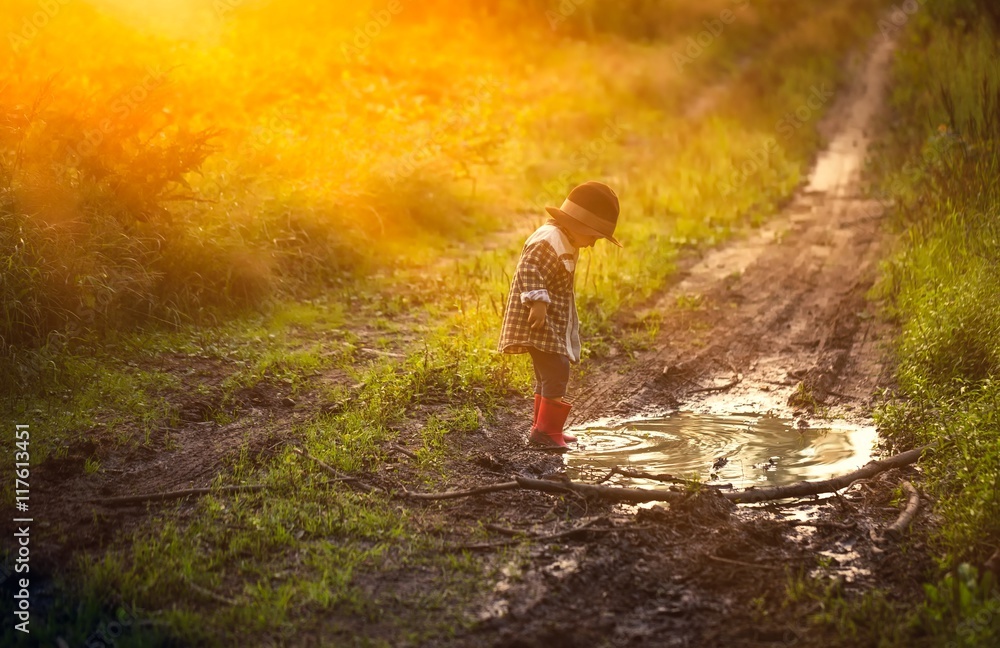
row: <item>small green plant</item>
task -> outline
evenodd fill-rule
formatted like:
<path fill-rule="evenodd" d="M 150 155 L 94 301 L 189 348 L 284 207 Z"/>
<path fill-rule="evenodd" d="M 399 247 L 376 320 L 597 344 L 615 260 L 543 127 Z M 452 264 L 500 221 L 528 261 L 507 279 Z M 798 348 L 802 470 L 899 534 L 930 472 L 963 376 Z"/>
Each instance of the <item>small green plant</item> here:
<path fill-rule="evenodd" d="M 770 615 L 769 608 L 767 601 L 764 597 L 755 597 L 749 601 L 749 605 L 752 616 L 757 623 L 762 623 L 767 621 Z"/>
<path fill-rule="evenodd" d="M 699 294 L 682 294 L 677 296 L 675 301 L 677 309 L 684 310 L 689 310 L 693 311 L 702 309 L 704 297 Z"/>
<path fill-rule="evenodd" d="M 787 403 L 792 408 L 805 410 L 809 412 L 815 412 L 820 405 L 812 389 L 806 385 L 806 381 L 799 381 L 788 398 Z"/>
<path fill-rule="evenodd" d="M 972 648 L 993 645 L 1000 641 L 1000 596 L 996 591 L 996 577 L 988 570 L 980 574 L 976 568 L 963 562 L 938 583 L 925 585 L 926 600 L 921 611 L 922 626 L 940 641 L 950 641 L 952 645 Z"/>
<path fill-rule="evenodd" d="M 434 468 L 440 471 L 445 449 L 446 438 L 450 431 L 447 426 L 435 417 L 431 417 L 421 430 L 421 447 L 417 452 L 418 460 L 424 468 Z"/>

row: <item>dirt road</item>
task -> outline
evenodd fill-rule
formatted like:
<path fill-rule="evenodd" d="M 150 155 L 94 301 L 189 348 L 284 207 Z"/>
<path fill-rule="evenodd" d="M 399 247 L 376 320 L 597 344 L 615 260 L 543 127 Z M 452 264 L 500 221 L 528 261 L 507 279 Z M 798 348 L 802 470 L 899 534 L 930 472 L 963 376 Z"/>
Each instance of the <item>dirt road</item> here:
<path fill-rule="evenodd" d="M 806 184 L 776 219 L 751 235 L 694 260 L 672 288 L 649 307 L 662 313 L 663 325 L 655 348 L 631 363 L 608 363 L 590 374 L 576 398 L 575 423 L 606 416 L 630 418 L 644 411 L 675 408 L 729 411 L 750 407 L 809 418 L 815 406 L 823 406 L 827 414 L 864 422 L 873 393 L 889 379 L 885 344 L 891 339 L 891 328 L 879 321 L 865 295 L 873 283 L 884 246 L 880 226 L 881 205 L 863 197 L 863 162 L 884 92 L 892 44 L 879 39 L 822 126 L 830 144 L 818 158 Z M 906 597 L 919 590 L 918 578 L 926 562 L 876 541 L 879 527 L 892 520 L 889 479 L 872 486 L 864 497 L 854 494 L 812 508 L 809 514 L 818 525 L 806 532 L 790 515 L 760 510 L 732 510 L 707 497 L 689 507 L 627 512 L 645 531 L 580 534 L 584 541 L 559 548 L 536 546 L 525 566 L 499 565 L 502 573 L 521 572 L 521 577 L 501 579 L 476 631 L 456 642 L 462 645 L 535 646 L 829 646 L 844 638 L 805 624 L 805 617 L 822 609 L 822 597 L 794 587 L 807 574 L 828 576 L 824 581 L 838 593 L 858 593 L 876 582 Z M 622 510 L 589 510 L 576 512 L 613 528 Z"/>
<path fill-rule="evenodd" d="M 864 296 L 874 280 L 881 247 L 879 219 L 883 206 L 863 197 L 863 166 L 874 119 L 882 99 L 891 49 L 890 42 L 879 40 L 848 92 L 840 97 L 822 127 L 831 142 L 819 156 L 807 182 L 778 217 L 748 237 L 707 254 L 689 268 L 653 307 L 663 315 L 663 332 L 655 348 L 622 374 L 606 372 L 592 380 L 577 398 L 576 422 L 607 414 L 631 415 L 658 406 L 681 404 L 691 408 L 706 400 L 709 405 L 750 401 L 783 409 L 800 382 L 819 401 L 836 407 L 838 415 L 857 413 L 885 376 L 880 341 L 887 339 Z M 735 381 L 740 384 L 710 396 L 699 390 Z M 699 307 L 677 307 L 683 297 L 698 298 Z"/>

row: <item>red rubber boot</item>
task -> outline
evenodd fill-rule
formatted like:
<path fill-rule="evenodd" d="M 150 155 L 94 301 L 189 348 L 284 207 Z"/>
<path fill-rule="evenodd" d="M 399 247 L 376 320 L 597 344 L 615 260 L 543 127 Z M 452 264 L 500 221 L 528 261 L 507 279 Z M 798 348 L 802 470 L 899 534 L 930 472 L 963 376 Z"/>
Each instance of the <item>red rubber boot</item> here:
<path fill-rule="evenodd" d="M 529 437 L 529 442 L 534 445 L 561 451 L 568 449 L 563 437 L 563 428 L 572 405 L 561 401 L 541 397 L 538 416 L 535 427 L 533 428 Z"/>
<path fill-rule="evenodd" d="M 534 396 L 534 410 L 531 430 L 533 431 L 537 423 L 540 404 L 542 398 L 541 395 L 536 393 Z M 563 439 L 565 443 L 576 443 L 578 438 L 573 435 L 569 434 L 564 431 L 563 434 Z"/>

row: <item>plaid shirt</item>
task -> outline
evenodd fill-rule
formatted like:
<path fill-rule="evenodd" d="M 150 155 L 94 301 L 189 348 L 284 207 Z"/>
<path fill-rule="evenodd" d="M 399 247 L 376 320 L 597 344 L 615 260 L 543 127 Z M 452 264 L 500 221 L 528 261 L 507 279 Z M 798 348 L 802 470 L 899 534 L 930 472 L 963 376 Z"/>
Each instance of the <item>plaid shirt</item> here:
<path fill-rule="evenodd" d="M 550 219 L 529 237 L 522 251 L 511 286 L 504 317 L 498 351 L 505 353 L 527 353 L 529 346 L 545 352 L 567 355 L 574 363 L 580 360 L 579 324 L 574 297 L 574 279 L 579 250 L 571 244 L 565 232 Z M 548 303 L 544 327 L 537 331 L 531 329 L 528 323 L 530 302 L 541 301 Z"/>

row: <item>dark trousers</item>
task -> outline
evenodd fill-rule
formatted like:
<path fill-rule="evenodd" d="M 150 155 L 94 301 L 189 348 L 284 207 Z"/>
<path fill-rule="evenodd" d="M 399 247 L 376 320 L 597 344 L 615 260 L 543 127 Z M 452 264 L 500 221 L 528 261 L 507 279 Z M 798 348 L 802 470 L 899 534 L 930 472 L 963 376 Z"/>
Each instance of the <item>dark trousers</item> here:
<path fill-rule="evenodd" d="M 565 396 L 570 374 L 570 361 L 568 356 L 564 355 L 544 352 L 533 348 L 528 348 L 532 361 L 536 380 L 535 393 L 550 399 L 559 399 Z"/>

